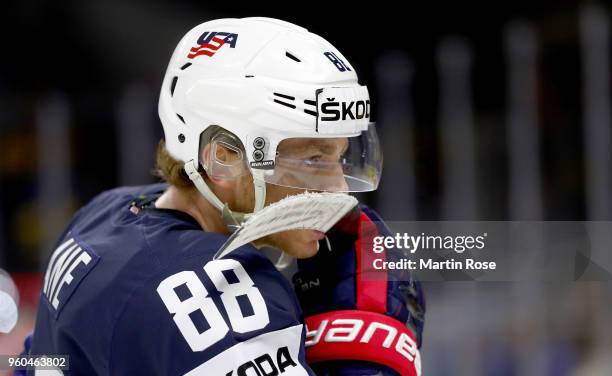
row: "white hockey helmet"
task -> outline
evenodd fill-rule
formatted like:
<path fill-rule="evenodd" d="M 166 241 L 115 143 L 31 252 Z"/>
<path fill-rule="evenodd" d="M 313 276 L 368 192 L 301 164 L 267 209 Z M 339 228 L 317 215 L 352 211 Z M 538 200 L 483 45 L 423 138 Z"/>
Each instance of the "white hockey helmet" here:
<path fill-rule="evenodd" d="M 220 210 L 229 210 L 211 191 L 198 172 L 201 166 L 209 176 L 224 179 L 251 172 L 255 188 L 255 211 L 260 210 L 265 202 L 265 183 L 317 191 L 360 192 L 376 190 L 382 169 L 382 156 L 374 126 L 370 121 L 370 102 L 367 87 L 359 85 L 355 71 L 346 58 L 326 40 L 294 24 L 270 18 L 216 19 L 194 27 L 180 41 L 172 56 L 163 81 L 159 102 L 159 115 L 164 128 L 166 148 L 171 156 L 185 163 L 185 170 L 200 192 Z M 226 135 L 218 139 L 200 138 L 214 127 L 226 129 L 242 143 L 244 150 L 235 150 L 240 162 L 231 164 L 216 158 L 215 143 L 231 148 Z M 334 151 L 332 160 L 325 153 L 329 139 L 345 140 L 342 152 Z M 211 143 L 207 160 L 199 160 L 202 147 Z M 338 172 L 343 181 L 338 185 Z"/>

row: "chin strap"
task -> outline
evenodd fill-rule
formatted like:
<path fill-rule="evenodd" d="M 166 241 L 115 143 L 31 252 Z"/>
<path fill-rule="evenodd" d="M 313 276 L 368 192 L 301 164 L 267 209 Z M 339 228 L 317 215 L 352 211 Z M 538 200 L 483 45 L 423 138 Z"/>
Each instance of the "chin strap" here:
<path fill-rule="evenodd" d="M 281 251 L 281 253 L 279 257 L 276 261 L 275 263 L 275 267 L 281 272 L 289 268 L 293 263 L 296 259 L 285 252 Z"/>
<path fill-rule="evenodd" d="M 231 211 L 226 203 L 222 203 L 206 183 L 198 170 L 198 166 L 194 160 L 184 163 L 184 169 L 192 182 L 205 199 L 221 212 L 223 220 L 231 231 L 235 231 L 253 213 L 244 213 Z M 260 210 L 265 206 L 266 186 L 263 177 L 263 171 L 256 170 L 252 171 L 255 197 L 255 202 L 254 213 Z"/>
<path fill-rule="evenodd" d="M 195 186 L 205 199 L 221 212 L 222 218 L 230 231 L 234 232 L 247 220 L 252 213 L 248 213 L 234 212 L 215 195 L 206 183 L 199 172 L 195 161 L 192 160 L 184 164 L 184 169 Z M 264 172 L 260 170 L 252 170 L 254 188 L 255 200 L 254 212 L 257 212 L 264 208 L 265 204 L 266 190 L 266 185 L 263 176 Z M 282 251 L 281 255 L 275 264 L 278 269 L 281 270 L 288 268 L 293 260 L 293 258 Z"/>
<path fill-rule="evenodd" d="M 195 161 L 192 160 L 184 164 L 184 169 L 195 186 L 205 199 L 221 212 L 222 218 L 229 229 L 233 232 L 237 230 L 249 217 L 253 213 L 244 213 L 231 211 L 227 204 L 222 203 L 206 183 L 199 172 Z M 254 212 L 257 212 L 264 208 L 266 195 L 266 185 L 264 179 L 264 171 L 260 170 L 252 170 L 254 188 L 255 200 Z M 292 263 L 294 258 L 281 251 L 281 255 L 274 265 L 281 271 L 288 268 Z"/>
<path fill-rule="evenodd" d="M 255 203 L 254 212 L 257 212 L 264 208 L 265 204 L 266 192 L 266 184 L 264 180 L 264 170 L 251 170 L 253 178 L 255 199 Z"/>

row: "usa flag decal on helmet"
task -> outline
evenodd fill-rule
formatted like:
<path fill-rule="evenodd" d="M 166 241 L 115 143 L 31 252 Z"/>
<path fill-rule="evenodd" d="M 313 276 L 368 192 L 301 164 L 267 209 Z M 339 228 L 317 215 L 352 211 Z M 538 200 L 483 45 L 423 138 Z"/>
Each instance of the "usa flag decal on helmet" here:
<path fill-rule="evenodd" d="M 227 44 L 231 48 L 235 48 L 238 36 L 239 34 L 223 32 L 210 32 L 206 31 L 197 39 L 197 46 L 191 48 L 190 52 L 187 56 L 190 60 L 201 55 L 212 57 L 222 46 Z"/>

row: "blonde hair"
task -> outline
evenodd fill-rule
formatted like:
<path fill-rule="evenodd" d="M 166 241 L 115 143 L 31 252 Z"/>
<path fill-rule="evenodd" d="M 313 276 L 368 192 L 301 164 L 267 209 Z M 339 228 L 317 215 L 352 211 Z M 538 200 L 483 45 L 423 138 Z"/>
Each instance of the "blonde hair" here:
<path fill-rule="evenodd" d="M 156 156 L 156 162 L 154 171 L 154 175 L 160 178 L 167 183 L 181 189 L 187 189 L 193 187 L 192 183 L 183 168 L 184 164 L 182 161 L 177 160 L 170 155 L 165 145 L 165 141 L 161 140 L 158 145 Z"/>

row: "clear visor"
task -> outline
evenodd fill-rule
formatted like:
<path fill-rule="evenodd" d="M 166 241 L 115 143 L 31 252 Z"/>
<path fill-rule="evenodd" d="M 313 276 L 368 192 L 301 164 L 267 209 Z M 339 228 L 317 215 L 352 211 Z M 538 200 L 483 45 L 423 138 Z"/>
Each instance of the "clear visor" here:
<path fill-rule="evenodd" d="M 339 192 L 363 192 L 375 190 L 378 185 L 382 169 L 382 154 L 375 128 L 372 123 L 366 131 L 355 137 L 321 138 L 291 138 L 283 140 L 278 144 L 275 162 L 273 170 L 267 170 L 264 175 L 265 182 L 281 186 L 316 191 Z"/>

